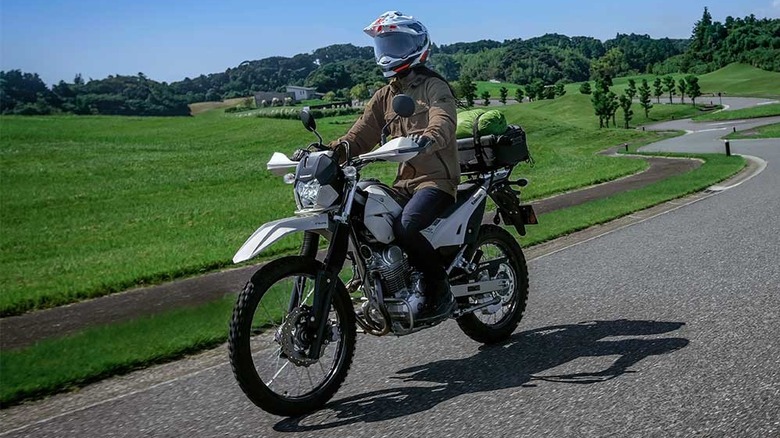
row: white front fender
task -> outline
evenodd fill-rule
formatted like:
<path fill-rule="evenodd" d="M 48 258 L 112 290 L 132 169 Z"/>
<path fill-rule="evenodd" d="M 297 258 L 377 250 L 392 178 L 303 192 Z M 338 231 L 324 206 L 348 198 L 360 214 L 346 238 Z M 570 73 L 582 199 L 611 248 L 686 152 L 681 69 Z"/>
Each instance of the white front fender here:
<path fill-rule="evenodd" d="M 311 216 L 295 217 L 281 219 L 271 222 L 265 224 L 256 230 L 252 235 L 243 245 L 233 257 L 233 263 L 239 263 L 248 260 L 254 257 L 262 251 L 286 235 L 293 232 L 322 229 L 327 230 L 329 227 L 329 219 L 327 213 L 323 213 Z"/>

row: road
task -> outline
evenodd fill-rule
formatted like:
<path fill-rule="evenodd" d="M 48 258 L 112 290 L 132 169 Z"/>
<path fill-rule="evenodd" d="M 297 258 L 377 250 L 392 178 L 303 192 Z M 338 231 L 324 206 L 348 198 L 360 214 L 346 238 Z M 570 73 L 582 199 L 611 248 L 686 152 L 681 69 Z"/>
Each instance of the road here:
<path fill-rule="evenodd" d="M 156 378 L 155 369 L 140 371 L 120 379 L 112 396 L 85 400 L 93 390 L 57 396 L 48 401 L 2 411 L 3 436 L 185 436 L 192 437 L 235 436 L 393 436 L 731 436 L 764 437 L 780 435 L 780 227 L 780 145 L 777 140 L 733 141 L 733 151 L 763 158 L 768 164 L 763 172 L 740 185 L 659 216 L 530 261 L 531 292 L 525 318 L 509 343 L 485 348 L 465 337 L 453 322 L 403 338 L 359 337 L 355 362 L 345 384 L 326 409 L 304 418 L 288 419 L 267 415 L 249 403 L 235 384 L 222 347 L 201 357 L 202 364 L 188 365 L 173 378 Z M 652 145 L 661 148 L 703 147 L 708 131 L 679 137 L 677 145 Z M 709 147 L 714 151 L 723 144 L 713 139 Z"/>

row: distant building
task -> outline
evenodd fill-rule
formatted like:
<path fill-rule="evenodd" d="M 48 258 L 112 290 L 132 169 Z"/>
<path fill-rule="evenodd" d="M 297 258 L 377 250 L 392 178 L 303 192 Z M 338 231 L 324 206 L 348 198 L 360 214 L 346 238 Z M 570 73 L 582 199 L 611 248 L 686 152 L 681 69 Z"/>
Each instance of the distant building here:
<path fill-rule="evenodd" d="M 299 101 L 304 100 L 315 99 L 322 96 L 321 94 L 316 92 L 316 88 L 305 87 L 297 86 L 291 86 L 287 85 L 286 88 L 287 93 L 291 93 L 294 101 Z"/>

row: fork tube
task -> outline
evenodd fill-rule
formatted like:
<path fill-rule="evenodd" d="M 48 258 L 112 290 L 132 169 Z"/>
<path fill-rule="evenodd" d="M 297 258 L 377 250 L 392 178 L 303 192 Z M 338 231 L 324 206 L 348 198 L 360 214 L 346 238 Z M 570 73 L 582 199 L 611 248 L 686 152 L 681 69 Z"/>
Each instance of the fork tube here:
<path fill-rule="evenodd" d="M 308 355 L 312 359 L 318 359 L 325 334 L 326 323 L 329 315 L 329 310 L 336 284 L 340 280 L 338 275 L 345 262 L 348 248 L 349 230 L 349 225 L 337 222 L 324 262 L 325 268 L 316 274 L 313 308 L 313 317 L 309 326 L 315 334 L 312 340 Z"/>
<path fill-rule="evenodd" d="M 319 236 L 317 233 L 310 231 L 305 231 L 303 240 L 300 251 L 299 255 L 309 258 L 316 258 L 318 248 L 319 240 Z"/>

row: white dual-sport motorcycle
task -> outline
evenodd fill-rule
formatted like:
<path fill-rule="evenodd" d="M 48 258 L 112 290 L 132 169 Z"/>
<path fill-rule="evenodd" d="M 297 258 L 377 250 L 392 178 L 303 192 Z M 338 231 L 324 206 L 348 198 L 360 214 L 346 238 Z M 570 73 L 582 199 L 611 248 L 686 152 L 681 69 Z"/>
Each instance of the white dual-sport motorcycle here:
<path fill-rule="evenodd" d="M 310 146 L 311 152 L 297 163 L 275 152 L 266 167 L 292 184 L 298 209 L 293 216 L 262 225 L 233 256 L 236 264 L 253 258 L 289 233 L 304 232 L 300 255 L 279 258 L 260 267 L 237 298 L 230 326 L 229 353 L 235 377 L 249 399 L 267 412 L 285 416 L 299 415 L 318 410 L 331 398 L 344 381 L 353 358 L 357 328 L 370 335 L 404 335 L 435 326 L 447 317 L 426 321 L 417 317 L 425 300 L 418 274 L 413 272 L 402 249 L 393 244 L 393 222 L 401 213 L 404 200 L 391 188 L 374 180 L 360 180 L 361 169 L 377 161 L 403 162 L 416 156 L 421 150 L 415 142 L 405 137 L 384 141 L 380 148 L 338 164 L 316 131 L 315 119 L 305 109 L 300 116 L 306 128 L 316 134 L 319 141 Z M 509 338 L 522 317 L 528 293 L 528 276 L 523 252 L 513 236 L 498 225 L 503 220 L 524 234 L 524 225 L 536 222 L 531 206 L 520 204 L 517 188 L 528 184 L 525 179 L 510 181 L 513 165 L 464 174 L 466 180 L 458 187 L 457 202 L 422 233 L 446 260 L 451 290 L 458 304 L 451 315 L 466 335 L 481 343 L 495 343 Z M 398 118 L 414 114 L 414 100 L 401 94 L 392 101 L 396 115 L 385 128 Z M 482 224 L 487 198 L 491 196 L 498 210 L 492 224 Z M 323 261 L 317 258 L 320 236 L 329 241 Z M 348 260 L 353 278 L 345 285 L 340 276 Z"/>

